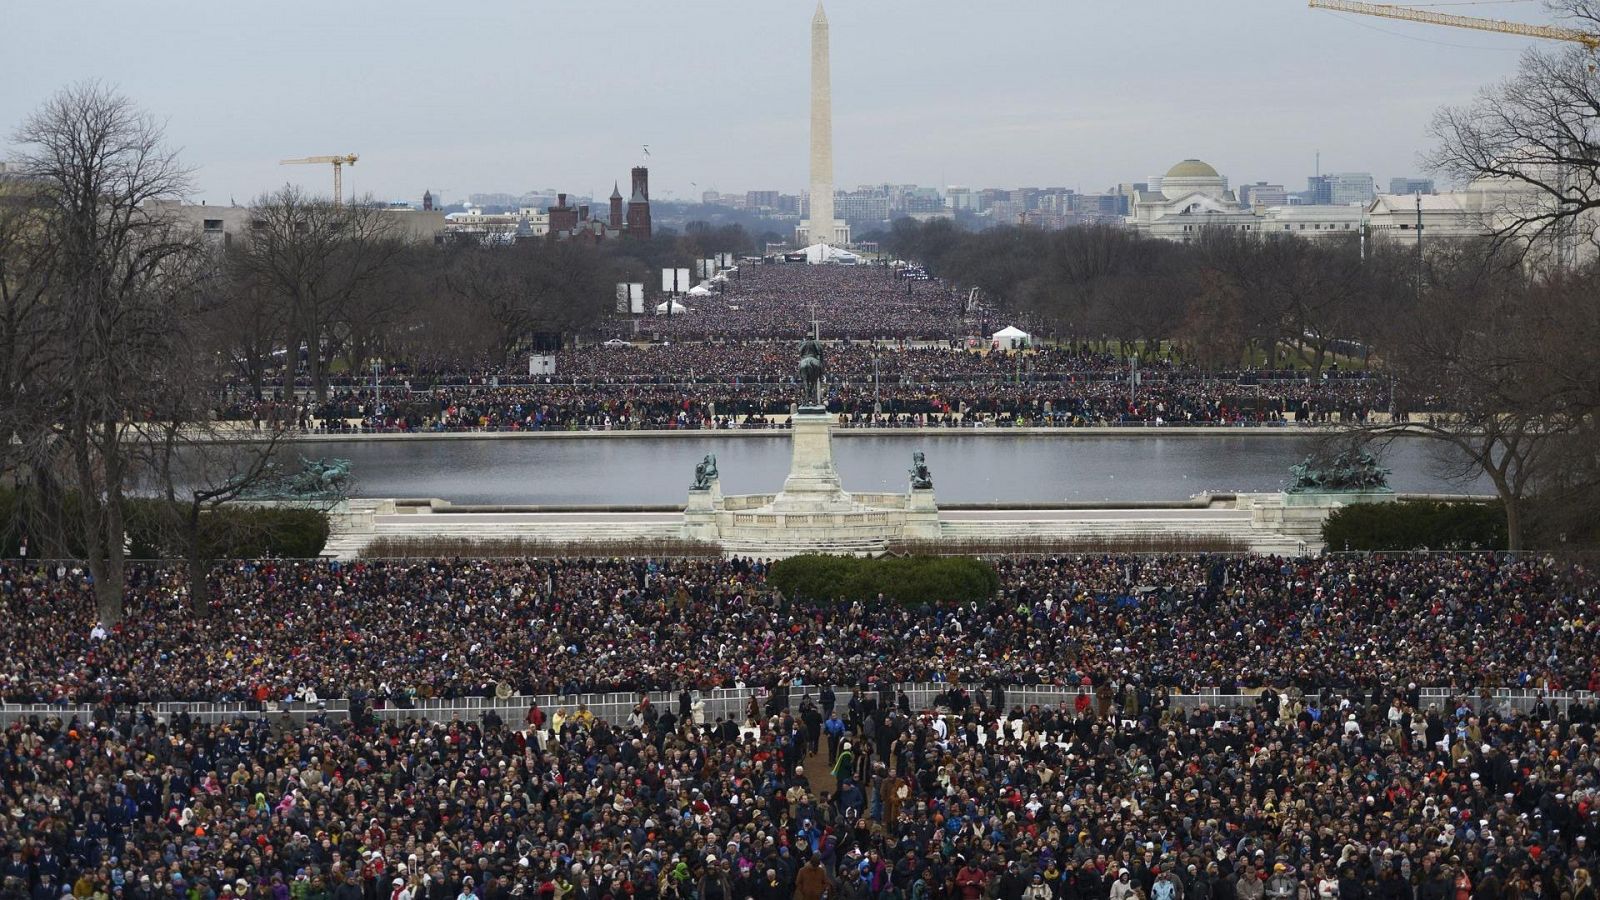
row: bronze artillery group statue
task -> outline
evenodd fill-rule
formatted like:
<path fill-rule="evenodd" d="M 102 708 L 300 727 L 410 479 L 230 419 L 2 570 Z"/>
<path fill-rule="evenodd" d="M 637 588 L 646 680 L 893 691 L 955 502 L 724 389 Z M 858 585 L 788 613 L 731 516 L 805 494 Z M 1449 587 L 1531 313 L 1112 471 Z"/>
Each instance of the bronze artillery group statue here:
<path fill-rule="evenodd" d="M 1322 493 L 1329 492 L 1388 491 L 1387 477 L 1391 471 L 1380 466 L 1375 456 L 1368 449 L 1351 447 L 1337 454 L 1310 455 L 1301 463 L 1290 468 L 1293 481 L 1287 489 L 1287 493 Z"/>

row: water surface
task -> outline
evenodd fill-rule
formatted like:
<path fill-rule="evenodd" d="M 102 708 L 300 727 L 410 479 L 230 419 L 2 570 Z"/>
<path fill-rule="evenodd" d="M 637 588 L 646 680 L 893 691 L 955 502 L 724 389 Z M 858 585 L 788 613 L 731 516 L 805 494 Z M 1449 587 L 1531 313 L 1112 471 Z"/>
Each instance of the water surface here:
<path fill-rule="evenodd" d="M 1020 436 L 991 433 L 948 435 L 834 435 L 835 462 L 848 491 L 904 491 L 912 452 L 923 449 L 942 502 L 1157 500 L 1183 499 L 1202 491 L 1272 491 L 1285 486 L 1288 467 L 1305 456 L 1316 439 L 1302 436 L 1106 436 L 1102 435 Z M 357 497 L 435 497 L 466 504 L 658 504 L 683 503 L 697 463 L 707 453 L 717 454 L 724 493 L 764 493 L 778 490 L 790 463 L 790 444 L 787 438 L 708 436 L 702 437 L 535 439 L 475 439 L 317 442 L 291 448 L 308 456 L 349 458 L 353 463 Z M 1399 492 L 1488 493 L 1486 482 L 1464 484 L 1443 478 L 1436 462 L 1437 444 L 1419 439 L 1394 441 L 1380 456 L 1393 473 L 1389 482 Z"/>

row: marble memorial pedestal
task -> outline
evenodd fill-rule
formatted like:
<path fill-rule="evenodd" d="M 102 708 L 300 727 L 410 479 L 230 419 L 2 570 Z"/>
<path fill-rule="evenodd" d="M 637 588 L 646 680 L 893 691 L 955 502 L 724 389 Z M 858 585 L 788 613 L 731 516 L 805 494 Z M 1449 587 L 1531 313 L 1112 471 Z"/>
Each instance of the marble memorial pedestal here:
<path fill-rule="evenodd" d="M 814 512 L 835 508 L 848 508 L 854 504 L 849 494 L 844 491 L 831 452 L 831 417 L 822 407 L 799 407 L 792 419 L 792 455 L 791 468 L 778 495 L 773 499 L 771 507 L 777 509 Z"/>
<path fill-rule="evenodd" d="M 866 554 L 887 551 L 890 541 L 904 538 L 935 539 L 939 536 L 938 512 L 932 489 L 914 489 L 902 494 L 852 494 L 844 490 L 831 451 L 832 416 L 819 407 L 800 407 L 792 417 L 792 466 L 778 494 L 722 496 L 716 481 L 707 489 L 691 490 L 685 512 L 686 531 L 689 538 L 719 542 L 728 553 L 781 557 L 804 553 Z"/>
<path fill-rule="evenodd" d="M 1357 491 L 1284 492 L 1252 497 L 1249 502 L 1252 526 L 1260 531 L 1276 533 L 1301 542 L 1303 552 L 1315 554 L 1328 549 L 1338 550 L 1343 548 L 1325 548 L 1322 539 L 1322 525 L 1332 512 L 1342 507 L 1358 503 L 1380 503 L 1397 501 L 1395 493 L 1388 488 Z"/>

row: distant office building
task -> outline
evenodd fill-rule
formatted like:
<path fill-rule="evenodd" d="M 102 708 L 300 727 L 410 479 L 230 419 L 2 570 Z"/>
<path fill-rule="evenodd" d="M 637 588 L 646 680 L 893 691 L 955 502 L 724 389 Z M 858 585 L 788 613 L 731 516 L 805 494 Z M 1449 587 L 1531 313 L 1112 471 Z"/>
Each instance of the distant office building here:
<path fill-rule="evenodd" d="M 521 198 L 502 192 L 492 193 L 474 193 L 469 195 L 468 200 L 469 204 L 476 207 L 492 209 L 509 209 L 519 207 Z"/>
<path fill-rule="evenodd" d="M 881 189 L 867 188 L 854 191 L 836 191 L 834 197 L 834 217 L 853 223 L 874 223 L 881 222 L 889 218 L 890 204 L 890 195 Z"/>
<path fill-rule="evenodd" d="M 1316 205 L 1346 205 L 1357 204 L 1364 205 L 1370 203 L 1376 195 L 1374 180 L 1370 173 L 1336 173 L 1309 177 L 1306 198 L 1307 202 Z"/>
<path fill-rule="evenodd" d="M 1287 205 L 1289 196 L 1284 186 L 1280 184 L 1270 184 L 1266 182 L 1257 182 L 1249 185 L 1242 185 L 1238 190 L 1241 205 L 1254 209 L 1263 209 L 1269 207 Z"/>
<path fill-rule="evenodd" d="M 159 217 L 167 219 L 178 225 L 192 227 L 206 241 L 217 247 L 226 248 L 235 240 L 267 228 L 268 223 L 247 206 L 218 206 L 157 201 L 148 201 L 143 207 Z M 435 241 L 448 230 L 446 216 L 438 210 L 423 211 L 407 206 L 388 206 L 381 209 L 385 221 L 394 223 L 400 237 L 415 244 Z"/>
<path fill-rule="evenodd" d="M 994 204 L 1002 202 L 1009 202 L 1010 191 L 994 188 L 986 188 L 979 191 L 977 197 L 977 211 L 981 213 L 990 210 Z"/>
<path fill-rule="evenodd" d="M 707 205 L 718 205 L 721 201 L 721 195 L 718 191 L 712 190 L 702 191 L 701 203 Z"/>
<path fill-rule="evenodd" d="M 1291 233 L 1303 238 L 1328 238 L 1353 235 L 1359 232 L 1365 212 L 1365 207 L 1339 204 L 1320 204 L 1316 205 L 1282 206 L 1262 210 L 1259 224 L 1254 230 L 1270 233 Z"/>
<path fill-rule="evenodd" d="M 453 238 L 471 236 L 485 241 L 510 240 L 517 234 L 522 219 L 520 213 L 508 210 L 504 211 L 487 212 L 480 208 L 470 207 L 462 211 L 445 214 L 445 232 Z"/>
<path fill-rule="evenodd" d="M 1028 211 L 1026 205 L 1006 199 L 994 201 L 988 208 L 987 212 L 996 224 L 1003 225 L 1010 225 L 1023 224 Z"/>
<path fill-rule="evenodd" d="M 770 209 L 777 210 L 780 204 L 780 192 L 773 190 L 766 190 L 756 191 L 746 191 L 745 202 L 746 208 L 751 210 Z"/>
<path fill-rule="evenodd" d="M 547 212 L 537 207 L 520 207 L 517 214 L 518 220 L 515 232 L 518 238 L 527 237 L 543 237 L 549 234 L 549 216 Z"/>
<path fill-rule="evenodd" d="M 1089 221 L 1120 219 L 1128 214 L 1128 202 L 1130 194 L 1119 191 L 1097 194 L 1074 194 L 1072 198 L 1071 211 Z"/>
<path fill-rule="evenodd" d="M 1034 208 L 1037 212 L 1047 216 L 1067 216 L 1075 211 L 1075 192 L 1065 188 L 1054 187 L 1044 189 L 1035 197 Z"/>
<path fill-rule="evenodd" d="M 977 207 L 977 198 L 972 190 L 963 186 L 948 186 L 945 195 L 945 205 L 952 210 L 975 212 Z"/>
<path fill-rule="evenodd" d="M 945 209 L 945 201 L 936 188 L 919 187 L 903 192 L 893 207 L 893 211 L 912 216 L 939 212 Z"/>
<path fill-rule="evenodd" d="M 1390 179 L 1389 193 L 1395 195 L 1404 195 L 1425 194 L 1430 195 L 1436 193 L 1434 181 L 1427 178 L 1395 177 Z"/>

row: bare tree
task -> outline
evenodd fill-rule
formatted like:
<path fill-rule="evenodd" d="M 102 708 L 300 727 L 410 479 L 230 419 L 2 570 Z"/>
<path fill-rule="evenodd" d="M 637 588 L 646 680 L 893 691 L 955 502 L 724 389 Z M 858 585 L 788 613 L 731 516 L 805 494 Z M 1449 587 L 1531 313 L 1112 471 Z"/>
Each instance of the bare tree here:
<path fill-rule="evenodd" d="M 434 287 L 427 274 L 439 265 L 436 248 L 408 246 L 395 234 L 385 238 L 392 245 L 381 249 L 390 261 L 375 272 L 375 276 L 350 294 L 342 306 L 336 324 L 336 338 L 349 372 L 362 371 L 368 362 L 392 353 L 405 331 L 426 325 L 419 320 L 425 294 Z"/>
<path fill-rule="evenodd" d="M 261 198 L 253 205 L 250 235 L 235 245 L 238 271 L 282 303 L 288 372 L 292 375 L 301 345 L 306 349 L 307 372 L 319 401 L 327 399 L 327 368 L 349 338 L 353 307 L 378 285 L 402 247 L 394 225 L 382 210 L 361 204 L 336 205 L 329 200 L 310 197 L 288 185 L 273 194 Z"/>
<path fill-rule="evenodd" d="M 245 436 L 230 432 L 231 423 L 220 423 L 214 413 L 215 391 L 232 368 L 228 352 L 238 344 L 225 317 L 242 306 L 234 295 L 250 285 L 230 276 L 224 258 L 213 255 L 201 258 L 204 269 L 196 281 L 196 325 L 174 335 L 169 360 L 171 367 L 146 398 L 146 423 L 129 438 L 141 466 L 164 501 L 145 502 L 141 509 L 151 517 L 145 524 L 165 548 L 185 558 L 189 582 L 189 604 L 198 615 L 210 610 L 210 575 L 216 547 L 237 544 L 254 536 L 246 533 L 257 526 L 248 518 L 220 516 L 226 506 L 278 477 L 276 451 L 286 439 L 290 421 L 275 417 Z"/>
<path fill-rule="evenodd" d="M 158 203 L 179 198 L 187 184 L 187 173 L 163 142 L 161 127 L 128 100 L 92 82 L 63 90 L 33 114 L 14 135 L 22 151 L 20 169 L 34 190 L 27 237 L 41 252 L 36 264 L 49 281 L 41 298 L 45 308 L 29 338 L 37 355 L 25 389 L 39 399 L 40 423 L 48 422 L 49 432 L 34 443 L 35 466 L 59 470 L 76 494 L 79 524 L 103 622 L 121 618 L 124 581 L 123 497 L 133 475 L 137 457 L 128 438 L 150 397 L 182 349 L 177 339 L 186 327 L 199 242 L 155 210 Z"/>
<path fill-rule="evenodd" d="M 1505 508 L 1509 550 L 1521 551 L 1527 542 L 1529 511 L 1543 489 L 1558 483 L 1563 471 L 1581 473 L 1582 467 L 1571 465 L 1571 453 L 1582 448 L 1581 436 L 1593 437 L 1597 404 L 1594 371 L 1600 363 L 1600 333 L 1592 307 L 1594 278 L 1581 290 L 1546 279 L 1533 279 L 1476 243 L 1443 249 L 1430 260 L 1428 289 L 1414 308 L 1395 316 L 1387 343 L 1387 359 L 1404 396 L 1425 399 L 1442 413 L 1396 422 L 1354 426 L 1355 431 L 1368 437 L 1422 436 L 1454 450 L 1458 476 L 1484 476 Z M 1562 333 L 1581 333 L 1586 340 L 1558 339 Z M 1564 352 L 1559 358 L 1551 353 L 1557 343 Z"/>
<path fill-rule="evenodd" d="M 1210 269 L 1200 272 L 1198 289 L 1191 299 L 1183 330 L 1186 346 L 1185 359 L 1208 369 L 1225 369 L 1236 365 L 1243 352 L 1245 330 L 1242 325 L 1243 292 L 1235 280 L 1225 273 Z"/>
<path fill-rule="evenodd" d="M 19 442 L 38 435 L 37 404 L 32 401 L 39 391 L 29 389 L 44 358 L 40 338 L 46 306 L 45 299 L 46 273 L 44 269 L 45 253 L 37 240 L 31 240 L 30 224 L 39 211 L 38 183 L 16 177 L 0 176 L 0 470 L 9 471 L 26 455 Z"/>
<path fill-rule="evenodd" d="M 1435 115 L 1431 130 L 1439 144 L 1428 159 L 1434 168 L 1462 183 L 1478 181 L 1487 186 L 1484 218 L 1497 243 L 1516 250 L 1516 259 L 1534 252 L 1537 260 L 1567 264 L 1577 240 L 1594 241 L 1593 211 L 1600 207 L 1600 79 L 1592 54 L 1582 47 L 1534 48 L 1525 53 L 1514 77 L 1483 89 L 1473 104 L 1444 108 Z M 1586 30 L 1600 30 L 1600 0 L 1554 0 L 1546 4 L 1555 14 Z"/>
<path fill-rule="evenodd" d="M 595 249 L 572 242 L 538 241 L 503 247 L 468 246 L 455 250 L 445 279 L 451 293 L 494 325 L 494 357 L 504 361 L 534 332 L 571 334 L 596 324 L 604 314 L 608 297 L 605 271 Z"/>
<path fill-rule="evenodd" d="M 492 327 L 490 357 L 501 363 L 506 362 L 518 344 L 535 327 L 532 311 L 519 284 L 508 249 L 471 246 L 456 249 L 452 254 L 445 276 L 447 288 L 457 303 L 476 312 L 479 319 Z"/>
<path fill-rule="evenodd" d="M 15 176 L 0 176 L 0 470 L 14 486 L 21 488 L 19 515 L 3 525 L 9 538 L 19 539 L 31 536 L 33 547 L 49 555 L 62 555 L 67 544 L 59 516 L 45 516 L 45 510 L 59 511 L 57 481 L 46 451 L 52 435 L 47 399 L 40 373 L 47 353 L 44 344 L 47 275 L 45 250 L 33 236 L 32 226 L 42 203 L 38 182 Z"/>
<path fill-rule="evenodd" d="M 1600 506 L 1600 305 L 1593 301 L 1600 288 L 1600 266 L 1592 264 L 1582 269 L 1556 272 L 1546 277 L 1539 286 L 1540 296 L 1530 313 L 1543 332 L 1529 352 L 1530 378 L 1536 379 L 1539 398 L 1548 420 L 1546 457 L 1532 477 L 1536 501 L 1532 523 L 1545 543 L 1581 543 L 1591 547 L 1600 544 L 1600 523 L 1593 512 Z"/>
<path fill-rule="evenodd" d="M 284 349 L 284 310 L 274 294 L 265 285 L 240 270 L 237 254 L 225 254 L 219 277 L 228 280 L 218 303 L 212 306 L 209 327 L 217 337 L 220 348 L 232 361 L 234 370 L 248 382 L 250 399 L 261 401 L 265 394 L 265 380 L 269 371 L 277 367 L 276 353 L 283 350 L 289 371 L 293 372 L 293 361 Z"/>

